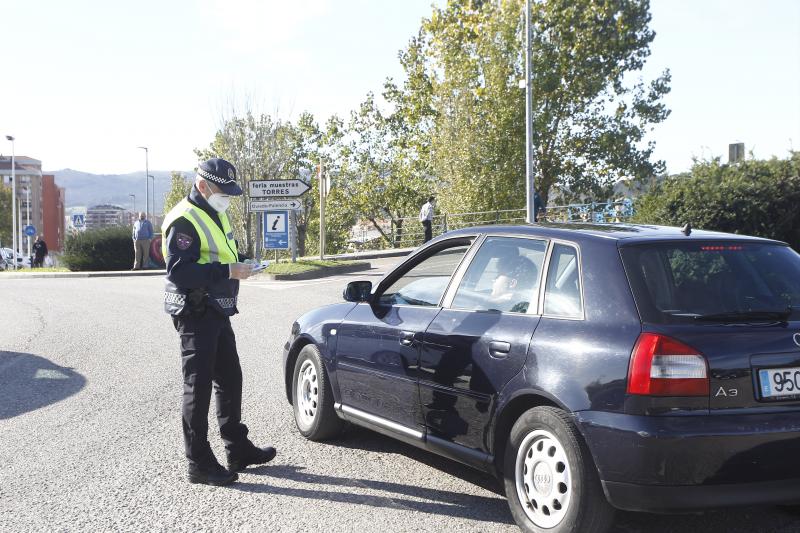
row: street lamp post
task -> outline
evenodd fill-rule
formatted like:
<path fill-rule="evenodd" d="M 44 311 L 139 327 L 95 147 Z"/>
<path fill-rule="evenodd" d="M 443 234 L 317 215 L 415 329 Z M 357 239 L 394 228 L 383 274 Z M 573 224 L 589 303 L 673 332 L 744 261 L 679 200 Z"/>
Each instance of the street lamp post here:
<path fill-rule="evenodd" d="M 16 208 L 16 190 L 15 167 L 15 154 L 14 137 L 6 134 L 6 139 L 11 142 L 12 150 L 11 170 L 12 192 L 12 247 L 14 256 L 12 261 L 14 270 L 17 268 L 17 231 Z"/>
<path fill-rule="evenodd" d="M 133 211 L 135 215 L 136 213 L 136 195 L 134 194 L 129 194 L 129 196 L 133 198 Z"/>
<path fill-rule="evenodd" d="M 153 175 L 149 175 L 148 173 L 148 178 L 152 179 L 151 180 L 151 190 L 150 188 L 152 203 L 151 201 L 152 211 L 153 216 L 154 218 L 156 213 L 155 194 L 155 176 Z"/>
<path fill-rule="evenodd" d="M 531 46 L 531 0 L 526 0 L 525 29 L 526 34 L 525 43 L 525 88 L 526 92 L 525 96 L 526 124 L 526 187 L 527 203 L 526 222 L 532 223 L 536 220 L 535 205 L 535 178 L 533 164 L 533 142 L 532 138 L 533 130 L 532 126 L 533 104 L 533 93 L 532 82 L 533 74 Z"/>
<path fill-rule="evenodd" d="M 146 193 L 145 197 L 146 201 L 146 207 L 145 212 L 147 217 L 149 218 L 150 207 L 149 202 L 149 178 L 148 180 L 149 172 L 149 160 L 148 162 L 149 151 L 148 147 L 140 146 L 139 149 L 143 149 L 145 151 L 146 159 L 146 175 L 145 179 L 146 183 Z"/>
<path fill-rule="evenodd" d="M 27 221 L 26 225 L 30 227 L 30 177 L 28 184 L 26 187 L 26 203 Z M 31 255 L 31 236 L 26 233 L 27 239 L 27 254 L 30 261 Z M 32 267 L 32 261 L 31 264 Z"/>

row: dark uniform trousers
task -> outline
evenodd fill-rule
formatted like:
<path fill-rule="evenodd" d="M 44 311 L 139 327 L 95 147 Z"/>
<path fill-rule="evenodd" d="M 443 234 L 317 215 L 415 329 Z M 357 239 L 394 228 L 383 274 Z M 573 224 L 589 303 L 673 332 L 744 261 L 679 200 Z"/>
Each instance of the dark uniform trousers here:
<path fill-rule="evenodd" d="M 229 451 L 247 442 L 248 427 L 241 423 L 242 373 L 236 346 L 235 337 L 229 318 L 207 307 L 202 315 L 173 316 L 173 323 L 181 338 L 181 350 L 184 385 L 182 417 L 186 456 L 190 462 L 200 465 L 206 465 L 215 461 L 208 440 L 208 413 L 213 383 L 215 389 L 216 411 L 221 437 Z"/>

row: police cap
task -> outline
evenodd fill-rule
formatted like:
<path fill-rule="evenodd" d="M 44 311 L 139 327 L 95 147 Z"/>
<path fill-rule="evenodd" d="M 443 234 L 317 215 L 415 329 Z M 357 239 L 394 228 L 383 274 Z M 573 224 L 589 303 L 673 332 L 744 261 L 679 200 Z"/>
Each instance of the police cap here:
<path fill-rule="evenodd" d="M 237 182 L 236 168 L 230 163 L 222 158 L 212 158 L 200 163 L 197 173 L 198 176 L 206 180 L 215 184 L 220 189 L 223 194 L 234 196 L 242 195 L 243 191 Z"/>

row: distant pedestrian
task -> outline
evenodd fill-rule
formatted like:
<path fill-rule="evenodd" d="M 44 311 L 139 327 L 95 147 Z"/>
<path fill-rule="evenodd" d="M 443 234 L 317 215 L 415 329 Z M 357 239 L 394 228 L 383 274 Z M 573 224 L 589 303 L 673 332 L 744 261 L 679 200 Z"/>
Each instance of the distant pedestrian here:
<path fill-rule="evenodd" d="M 543 203 L 541 198 L 538 192 L 534 191 L 534 222 L 539 222 L 539 218 L 544 218 L 546 215 L 546 210 Z"/>
<path fill-rule="evenodd" d="M 42 235 L 37 235 L 36 239 L 32 247 L 32 250 L 34 254 L 33 267 L 35 268 L 39 268 L 43 267 L 44 260 L 48 253 L 48 249 Z"/>
<path fill-rule="evenodd" d="M 432 238 L 432 222 L 434 215 L 436 200 L 434 196 L 430 196 L 427 201 L 422 207 L 419 214 L 419 219 L 424 228 L 424 242 L 429 242 Z"/>
<path fill-rule="evenodd" d="M 133 228 L 132 236 L 134 244 L 134 248 L 135 258 L 132 270 L 139 270 L 147 268 L 149 261 L 149 252 L 150 242 L 153 236 L 153 228 L 151 222 L 147 220 L 145 212 L 140 212 L 138 220 L 134 223 Z"/>

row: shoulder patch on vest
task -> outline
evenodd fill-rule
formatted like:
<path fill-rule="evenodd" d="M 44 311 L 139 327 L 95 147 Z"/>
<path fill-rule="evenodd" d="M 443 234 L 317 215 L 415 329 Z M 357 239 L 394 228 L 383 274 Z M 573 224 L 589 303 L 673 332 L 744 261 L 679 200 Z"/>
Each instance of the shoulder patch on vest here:
<path fill-rule="evenodd" d="M 193 241 L 192 237 L 184 233 L 177 233 L 176 238 L 176 244 L 180 250 L 187 250 L 191 245 Z"/>

